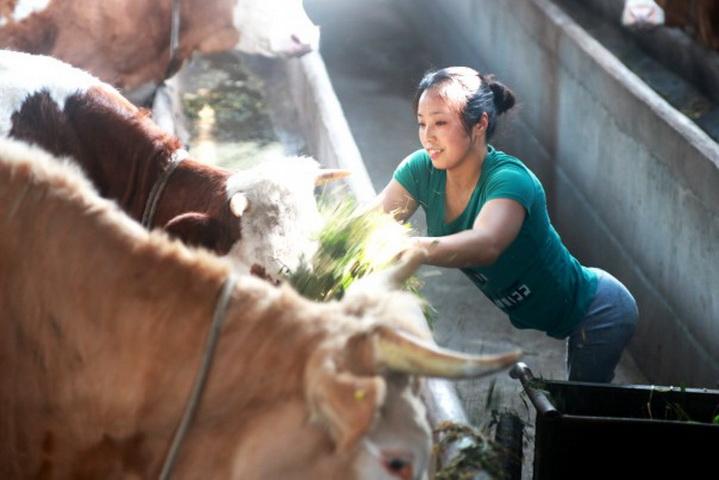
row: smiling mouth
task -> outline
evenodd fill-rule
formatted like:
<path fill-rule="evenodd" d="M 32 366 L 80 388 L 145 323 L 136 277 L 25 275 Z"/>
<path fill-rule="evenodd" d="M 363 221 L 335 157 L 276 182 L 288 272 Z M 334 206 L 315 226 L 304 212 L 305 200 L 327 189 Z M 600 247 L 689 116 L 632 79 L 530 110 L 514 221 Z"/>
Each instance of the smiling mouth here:
<path fill-rule="evenodd" d="M 427 148 L 426 150 L 429 155 L 433 158 L 440 154 L 442 150 L 437 148 Z"/>

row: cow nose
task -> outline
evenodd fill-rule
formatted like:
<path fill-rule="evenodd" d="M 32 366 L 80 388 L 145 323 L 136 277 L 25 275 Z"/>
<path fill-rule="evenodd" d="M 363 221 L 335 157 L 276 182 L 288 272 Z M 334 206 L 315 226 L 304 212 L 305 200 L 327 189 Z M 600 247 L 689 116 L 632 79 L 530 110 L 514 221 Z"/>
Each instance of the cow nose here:
<path fill-rule="evenodd" d="M 646 21 L 650 20 L 654 13 L 652 8 L 648 6 L 640 6 L 635 8 L 632 12 L 634 18 L 640 21 Z"/>

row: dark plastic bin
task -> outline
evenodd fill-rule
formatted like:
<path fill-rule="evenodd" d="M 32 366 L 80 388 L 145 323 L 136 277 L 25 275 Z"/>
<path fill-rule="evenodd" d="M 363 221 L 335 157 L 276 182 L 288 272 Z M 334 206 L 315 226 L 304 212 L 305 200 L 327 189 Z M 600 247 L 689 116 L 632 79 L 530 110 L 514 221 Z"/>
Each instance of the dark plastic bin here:
<path fill-rule="evenodd" d="M 639 385 L 626 386 L 534 379 L 528 367 L 521 362 L 512 367 L 510 375 L 520 380 L 536 411 L 534 466 L 533 479 L 539 480 L 584 479 L 596 478 L 617 479 L 631 478 L 642 479 L 719 479 L 719 425 L 712 422 L 719 413 L 719 390 L 696 389 Z"/>

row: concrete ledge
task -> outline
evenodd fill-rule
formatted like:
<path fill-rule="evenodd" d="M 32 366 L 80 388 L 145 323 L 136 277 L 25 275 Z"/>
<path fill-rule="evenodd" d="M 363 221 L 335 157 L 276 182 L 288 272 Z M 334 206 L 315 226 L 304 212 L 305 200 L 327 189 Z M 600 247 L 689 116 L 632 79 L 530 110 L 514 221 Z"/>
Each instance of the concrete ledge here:
<path fill-rule="evenodd" d="M 301 58 L 286 61 L 286 70 L 289 81 L 292 97 L 300 119 L 310 151 L 324 165 L 337 168 L 345 168 L 354 172 L 347 180 L 353 192 L 360 202 L 370 201 L 376 194 L 362 160 L 330 81 L 322 57 L 317 53 L 311 53 Z"/>

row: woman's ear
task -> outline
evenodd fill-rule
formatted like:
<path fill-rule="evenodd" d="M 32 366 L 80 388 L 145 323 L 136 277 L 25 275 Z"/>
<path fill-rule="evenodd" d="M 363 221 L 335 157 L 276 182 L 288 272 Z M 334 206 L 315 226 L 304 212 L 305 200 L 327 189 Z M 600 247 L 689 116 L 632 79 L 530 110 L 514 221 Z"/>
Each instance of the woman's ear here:
<path fill-rule="evenodd" d="M 472 135 L 474 139 L 478 139 L 486 137 L 486 133 L 488 125 L 488 116 L 486 112 L 481 115 L 480 119 L 476 122 L 472 128 Z"/>
<path fill-rule="evenodd" d="M 486 132 L 488 125 L 489 120 L 488 119 L 488 115 L 485 111 L 481 116 L 479 120 L 475 125 L 475 129 L 479 130 L 478 131 L 477 133 L 486 133 Z"/>

